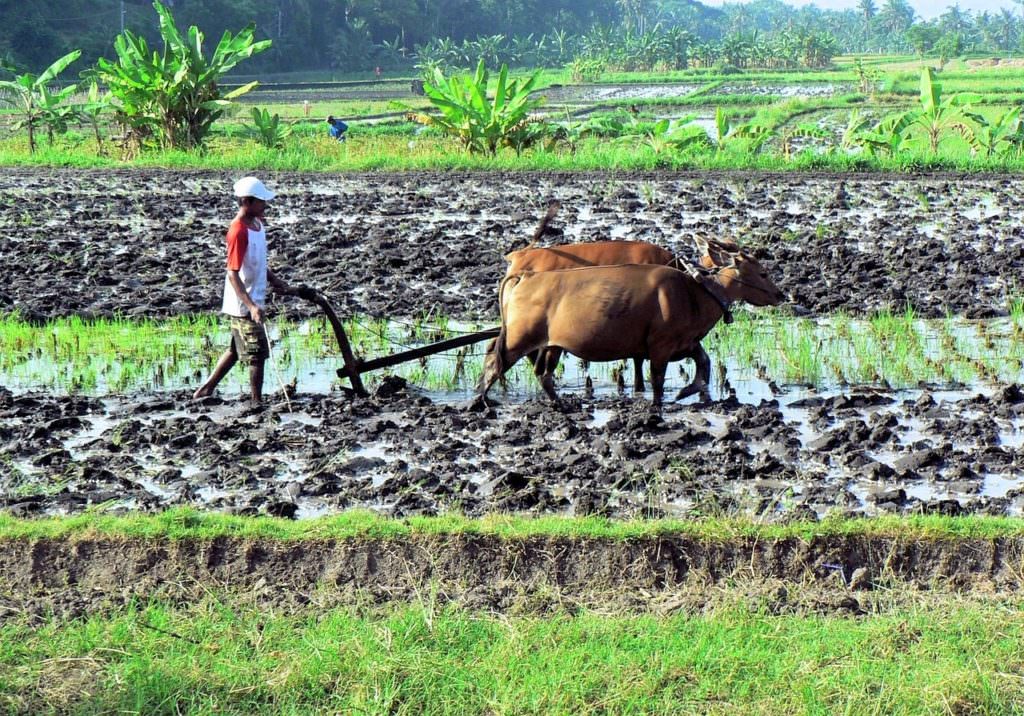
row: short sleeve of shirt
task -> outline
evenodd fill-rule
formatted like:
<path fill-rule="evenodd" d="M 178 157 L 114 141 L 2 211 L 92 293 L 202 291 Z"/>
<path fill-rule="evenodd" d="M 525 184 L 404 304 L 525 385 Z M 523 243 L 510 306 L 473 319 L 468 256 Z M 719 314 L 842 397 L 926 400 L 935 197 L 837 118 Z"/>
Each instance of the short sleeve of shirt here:
<path fill-rule="evenodd" d="M 227 270 L 239 271 L 242 267 L 245 256 L 248 249 L 248 230 L 244 223 L 238 220 L 234 220 L 230 226 L 226 236 L 227 248 L 227 261 L 226 266 Z"/>

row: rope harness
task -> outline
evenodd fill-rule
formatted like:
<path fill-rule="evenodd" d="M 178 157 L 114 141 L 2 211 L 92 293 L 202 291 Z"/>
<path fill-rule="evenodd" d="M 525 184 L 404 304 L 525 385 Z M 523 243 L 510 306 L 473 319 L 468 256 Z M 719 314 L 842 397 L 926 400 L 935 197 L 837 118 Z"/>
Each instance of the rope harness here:
<path fill-rule="evenodd" d="M 716 302 L 723 311 L 723 321 L 727 324 L 732 323 L 734 319 L 730 309 L 731 301 L 719 295 L 718 291 L 712 288 L 712 285 L 720 289 L 720 284 L 710 279 L 720 271 L 721 267 L 717 267 L 714 271 L 685 262 L 677 255 L 667 266 L 685 272 L 699 284 Z"/>

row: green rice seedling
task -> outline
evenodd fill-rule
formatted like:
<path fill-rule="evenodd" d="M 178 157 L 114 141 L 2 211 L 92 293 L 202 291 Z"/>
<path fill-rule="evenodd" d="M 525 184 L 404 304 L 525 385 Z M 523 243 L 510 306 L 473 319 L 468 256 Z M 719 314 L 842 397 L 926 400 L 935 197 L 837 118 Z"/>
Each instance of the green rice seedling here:
<path fill-rule="evenodd" d="M 822 384 L 833 382 L 888 382 L 894 385 L 911 385 L 921 380 L 969 382 L 975 375 L 1012 381 L 1020 378 L 1024 313 L 1019 306 L 1007 320 L 970 324 L 950 316 L 938 321 L 921 321 L 909 310 L 902 313 L 882 312 L 864 321 L 840 314 L 824 322 L 790 318 L 771 311 L 737 311 L 734 324 L 717 326 L 704 343 L 716 361 L 728 360 L 731 372 L 754 371 L 780 381 Z M 151 387 L 174 387 L 191 383 L 208 370 L 228 339 L 225 328 L 213 317 L 159 321 L 61 319 L 39 327 L 8 317 L 0 319 L 0 379 L 6 385 L 101 393 Z M 332 332 L 322 319 L 295 324 L 281 322 L 271 327 L 276 360 L 283 374 L 331 373 L 341 360 Z M 482 370 L 483 345 L 476 345 L 428 358 L 424 363 L 394 367 L 394 373 L 429 387 L 471 390 Z M 367 358 L 387 355 L 409 348 L 409 324 L 359 318 L 348 323 L 349 339 L 357 353 Z M 420 321 L 415 345 L 442 339 L 477 327 L 456 325 L 436 315 L 429 326 Z M 525 361 L 509 377 L 509 385 L 533 391 L 537 387 Z M 614 364 L 596 364 L 576 373 L 614 382 Z M 379 378 L 368 374 L 370 384 Z"/>
<path fill-rule="evenodd" d="M 1024 295 L 1017 294 L 1010 297 L 1008 303 L 1008 310 L 1011 323 L 1018 325 L 1022 324 L 1024 321 Z"/>

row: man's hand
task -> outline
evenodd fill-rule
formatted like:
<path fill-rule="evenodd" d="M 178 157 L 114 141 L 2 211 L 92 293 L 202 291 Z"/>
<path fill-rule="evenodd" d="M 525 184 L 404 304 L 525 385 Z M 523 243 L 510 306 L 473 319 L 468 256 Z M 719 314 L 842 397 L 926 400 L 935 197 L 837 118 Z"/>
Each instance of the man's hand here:
<path fill-rule="evenodd" d="M 267 274 L 268 281 L 276 293 L 283 295 L 294 295 L 295 291 L 293 287 L 276 275 L 272 270 L 268 269 Z"/>
<path fill-rule="evenodd" d="M 264 310 L 257 306 L 250 309 L 250 315 L 252 319 L 257 323 L 263 323 L 265 316 Z"/>

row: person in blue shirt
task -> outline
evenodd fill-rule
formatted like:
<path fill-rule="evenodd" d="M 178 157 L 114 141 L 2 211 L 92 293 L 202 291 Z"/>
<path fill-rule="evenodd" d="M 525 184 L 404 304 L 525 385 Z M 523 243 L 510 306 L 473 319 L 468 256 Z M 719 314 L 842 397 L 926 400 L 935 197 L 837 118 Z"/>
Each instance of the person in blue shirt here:
<path fill-rule="evenodd" d="M 332 114 L 332 116 L 328 116 L 327 121 L 330 126 L 329 132 L 331 137 L 336 139 L 341 142 L 347 141 L 345 134 L 349 126 L 344 121 L 339 118 L 335 118 Z"/>

